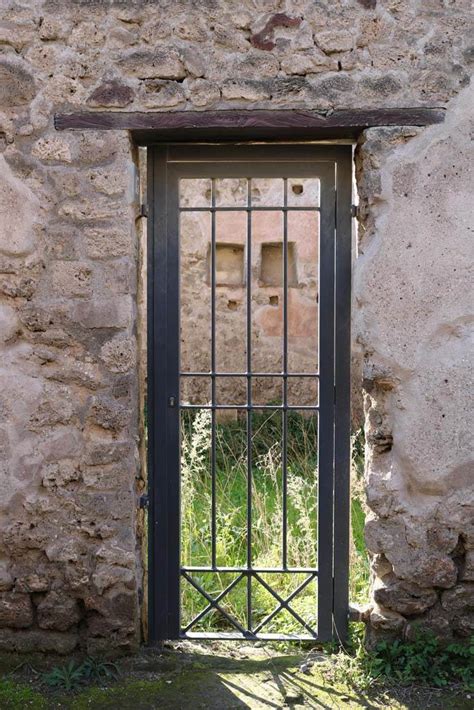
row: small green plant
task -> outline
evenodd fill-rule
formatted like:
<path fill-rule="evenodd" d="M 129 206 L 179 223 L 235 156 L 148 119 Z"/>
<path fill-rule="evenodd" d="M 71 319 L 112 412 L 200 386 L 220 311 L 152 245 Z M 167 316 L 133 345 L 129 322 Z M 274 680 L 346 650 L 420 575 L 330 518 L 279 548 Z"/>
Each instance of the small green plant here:
<path fill-rule="evenodd" d="M 396 640 L 391 642 L 383 641 L 377 644 L 374 649 L 368 650 L 364 647 L 362 630 L 358 629 L 353 635 L 349 648 L 340 651 L 332 657 L 333 661 L 328 668 L 328 672 L 333 678 L 359 690 L 366 690 L 375 685 L 411 685 L 417 683 L 441 688 L 452 685 L 461 685 L 468 691 L 474 690 L 474 636 L 465 644 L 458 643 L 444 644 L 431 633 L 420 631 L 413 640 L 407 641 Z"/>
<path fill-rule="evenodd" d="M 88 656 L 81 666 L 84 678 L 89 681 L 103 682 L 111 680 L 116 680 L 120 675 L 118 665 L 111 661 L 103 661 L 93 657 Z"/>
<path fill-rule="evenodd" d="M 467 687 L 474 689 L 474 636 L 468 645 L 457 643 L 444 645 L 433 635 L 421 632 L 412 642 L 395 641 L 391 643 L 385 641 L 378 644 L 375 649 L 373 667 L 374 672 L 389 678 L 393 678 L 404 684 L 420 681 L 439 687 L 446 686 L 454 682 L 462 683 Z"/>
<path fill-rule="evenodd" d="M 51 671 L 42 674 L 41 679 L 43 684 L 50 688 L 61 690 L 68 692 L 74 691 L 84 684 L 92 682 L 98 682 L 100 683 L 112 680 L 116 680 L 119 676 L 119 670 L 117 665 L 110 661 L 104 661 L 91 657 L 87 657 L 84 662 L 78 665 L 73 659 L 67 665 L 54 667 Z"/>
<path fill-rule="evenodd" d="M 67 665 L 54 667 L 51 671 L 47 672 L 42 675 L 42 682 L 50 688 L 61 689 L 69 692 L 78 688 L 84 681 L 84 675 L 82 665 L 77 665 L 75 661 L 71 660 Z"/>

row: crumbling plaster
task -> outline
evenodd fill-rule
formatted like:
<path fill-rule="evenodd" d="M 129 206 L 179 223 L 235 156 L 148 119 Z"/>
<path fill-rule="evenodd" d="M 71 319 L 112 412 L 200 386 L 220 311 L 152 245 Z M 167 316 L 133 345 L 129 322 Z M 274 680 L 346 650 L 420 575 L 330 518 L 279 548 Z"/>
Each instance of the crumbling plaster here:
<path fill-rule="evenodd" d="M 139 606 L 142 595 L 142 568 L 136 534 L 137 483 L 140 479 L 137 450 L 136 283 L 137 264 L 135 151 L 126 132 L 54 132 L 53 113 L 82 109 L 149 110 L 251 108 L 308 108 L 324 111 L 355 107 L 449 106 L 445 126 L 423 130 L 371 129 L 361 137 L 357 160 L 361 198 L 362 255 L 356 268 L 355 333 L 364 369 L 368 441 L 367 494 L 373 517 L 366 528 L 377 577 L 377 609 L 370 615 L 374 635 L 406 632 L 408 619 L 425 618 L 443 635 L 468 633 L 473 571 L 472 538 L 464 408 L 468 286 L 463 272 L 467 249 L 465 188 L 467 167 L 466 92 L 457 104 L 454 97 L 469 84 L 469 0 L 320 0 L 205 0 L 137 0 L 125 3 L 117 0 L 2 0 L 0 24 L 0 142 L 1 148 L 0 259 L 1 357 L 0 420 L 0 649 L 68 652 L 80 645 L 91 650 L 132 647 L 139 639 Z"/>
<path fill-rule="evenodd" d="M 367 526 L 367 540 L 377 575 L 375 599 L 393 612 L 390 623 L 396 631 L 411 631 L 403 616 L 419 616 L 425 624 L 444 635 L 473 633 L 473 582 L 474 484 L 472 441 L 469 422 L 472 417 L 472 370 L 469 360 L 474 319 L 474 299 L 472 295 L 472 193 L 473 189 L 471 133 L 474 91 L 468 87 L 452 102 L 445 124 L 423 130 L 373 129 L 366 132 L 359 146 L 358 166 L 363 175 L 367 162 L 376 163 L 377 183 L 360 178 L 362 213 L 366 218 L 355 275 L 355 335 L 364 355 L 363 375 L 365 388 L 366 434 L 368 439 L 366 481 L 368 501 L 372 514 Z M 373 614 L 374 625 L 387 624 L 377 609 Z M 450 606 L 452 594 L 460 594 L 461 604 Z"/>

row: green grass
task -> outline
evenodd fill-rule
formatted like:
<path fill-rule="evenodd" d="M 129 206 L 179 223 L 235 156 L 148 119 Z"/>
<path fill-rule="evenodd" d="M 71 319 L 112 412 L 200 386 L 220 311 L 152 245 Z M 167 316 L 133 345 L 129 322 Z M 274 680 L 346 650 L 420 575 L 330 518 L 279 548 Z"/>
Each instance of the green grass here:
<path fill-rule="evenodd" d="M 48 703 L 45 697 L 36 690 L 25 684 L 8 679 L 0 679 L 0 708 L 3 710 L 24 710 L 28 708 L 32 710 L 47 710 Z"/>
<path fill-rule="evenodd" d="M 282 565 L 283 521 L 282 420 L 280 412 L 252 413 L 251 461 L 252 465 L 251 504 L 252 512 L 252 563 L 254 567 L 270 568 Z M 317 422 L 315 417 L 289 412 L 287 428 L 287 561 L 289 567 L 317 567 Z M 229 422 L 218 422 L 216 429 L 216 560 L 218 566 L 245 566 L 247 561 L 247 506 L 248 488 L 247 465 L 247 424 L 245 418 Z M 182 563 L 186 566 L 209 566 L 211 562 L 211 415 L 207 410 L 183 413 L 181 428 L 182 448 Z M 351 579 L 351 600 L 364 602 L 368 592 L 369 567 L 363 540 L 365 514 L 358 476 L 352 508 Z M 311 625 L 315 627 L 317 608 L 317 583 L 314 579 L 291 602 L 292 607 Z M 225 611 L 242 624 L 246 623 L 246 581 L 243 577 L 221 602 Z M 265 586 L 252 580 L 253 624 L 259 623 L 275 608 L 276 600 Z M 287 598 L 308 576 L 304 574 L 265 573 L 261 578 L 281 596 Z M 216 597 L 237 577 L 236 573 L 194 573 L 193 577 L 212 597 Z M 183 582 L 182 589 L 183 620 L 185 625 L 207 606 L 207 602 L 189 583 Z M 304 629 L 288 611 L 282 611 L 265 628 L 265 632 L 298 633 Z M 192 630 L 213 631 L 233 630 L 224 616 L 217 611 L 211 611 Z M 358 448 L 356 464 L 360 466 L 361 442 L 356 438 Z"/>

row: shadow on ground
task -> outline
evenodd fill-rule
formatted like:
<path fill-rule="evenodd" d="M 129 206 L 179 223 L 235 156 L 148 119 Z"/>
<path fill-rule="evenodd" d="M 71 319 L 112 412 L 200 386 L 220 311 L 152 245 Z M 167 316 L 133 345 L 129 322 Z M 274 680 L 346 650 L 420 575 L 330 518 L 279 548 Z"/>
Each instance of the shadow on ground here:
<path fill-rule="evenodd" d="M 38 670 L 45 661 L 31 659 L 16 666 L 10 658 L 7 680 L 0 681 L 0 710 L 23 710 L 28 707 L 37 710 L 110 710 L 214 710 L 318 708 L 388 708 L 412 710 L 423 708 L 465 710 L 474 706 L 466 694 L 422 688 L 391 688 L 372 692 L 365 697 L 351 689 L 328 680 L 328 656 L 311 652 L 315 663 L 309 668 L 305 661 L 308 652 L 301 650 L 280 650 L 259 645 L 203 644 L 184 642 L 160 650 L 142 650 L 139 654 L 120 660 L 120 678 L 106 687 L 90 686 L 71 694 L 46 692 L 38 683 Z"/>

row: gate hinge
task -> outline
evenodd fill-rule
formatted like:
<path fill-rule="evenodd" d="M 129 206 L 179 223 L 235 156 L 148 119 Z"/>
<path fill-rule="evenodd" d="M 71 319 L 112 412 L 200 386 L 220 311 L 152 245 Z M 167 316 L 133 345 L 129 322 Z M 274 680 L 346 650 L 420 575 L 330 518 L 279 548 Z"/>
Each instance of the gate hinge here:
<path fill-rule="evenodd" d="M 148 217 L 148 208 L 147 204 L 143 203 L 141 204 L 140 205 L 139 212 L 139 216 L 142 217 Z"/>
<path fill-rule="evenodd" d="M 351 216 L 354 218 L 359 218 L 360 214 L 359 205 L 352 205 L 351 208 Z"/>
<path fill-rule="evenodd" d="M 149 506 L 150 501 L 148 495 L 141 495 L 139 498 L 139 508 L 142 509 L 147 509 Z"/>

